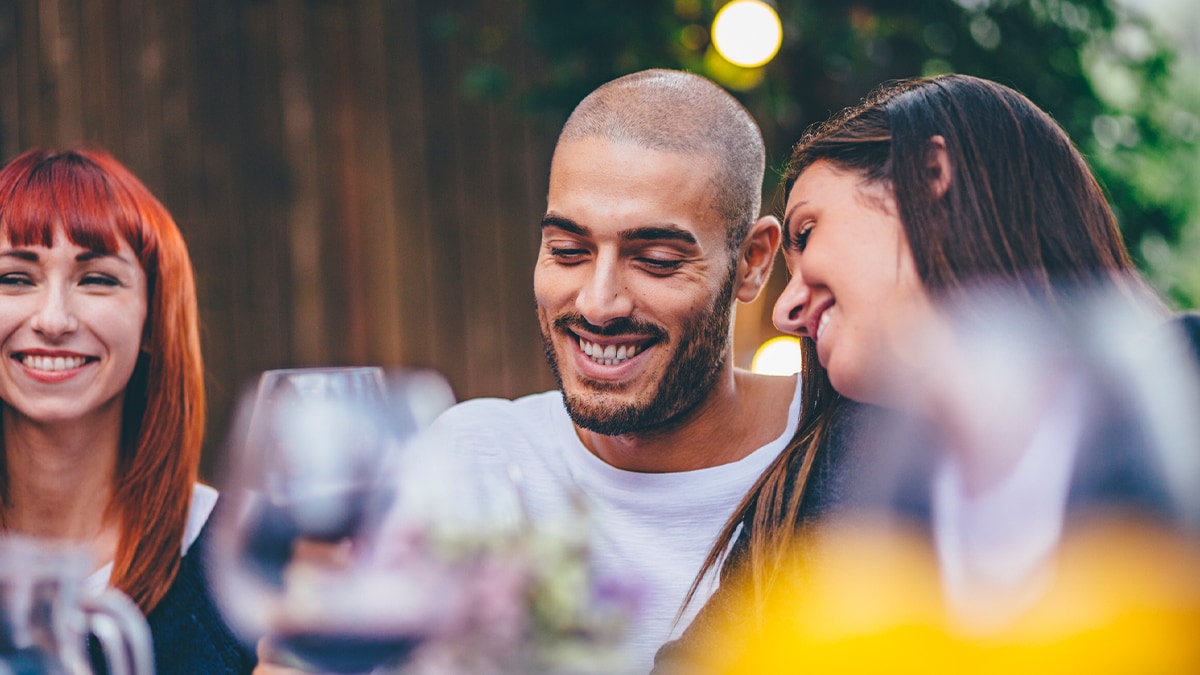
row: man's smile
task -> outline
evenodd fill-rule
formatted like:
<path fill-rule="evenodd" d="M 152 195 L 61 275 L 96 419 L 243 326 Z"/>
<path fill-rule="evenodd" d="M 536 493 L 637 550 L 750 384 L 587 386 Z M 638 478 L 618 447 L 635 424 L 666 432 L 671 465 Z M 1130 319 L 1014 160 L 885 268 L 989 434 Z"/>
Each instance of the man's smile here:
<path fill-rule="evenodd" d="M 606 346 L 591 342 L 579 337 L 579 348 L 593 360 L 602 365 L 615 365 L 635 356 L 638 352 L 639 347 L 637 343 L 622 344 L 618 347 L 612 344 Z"/>

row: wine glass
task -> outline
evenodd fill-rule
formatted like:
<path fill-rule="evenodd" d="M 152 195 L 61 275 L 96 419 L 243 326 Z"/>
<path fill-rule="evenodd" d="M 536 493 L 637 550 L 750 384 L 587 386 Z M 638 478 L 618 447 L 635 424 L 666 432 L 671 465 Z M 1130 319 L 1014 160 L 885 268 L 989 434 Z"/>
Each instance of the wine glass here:
<path fill-rule="evenodd" d="M 454 401 L 447 384 L 436 372 L 410 371 L 387 377 L 381 368 L 309 368 L 267 371 L 241 399 L 226 452 L 227 469 L 222 491 L 228 502 L 215 517 L 214 591 L 229 623 L 247 642 L 266 637 L 286 662 L 331 672 L 364 672 L 385 661 L 400 659 L 424 638 L 405 626 L 395 607 L 412 605 L 398 599 L 421 589 L 412 577 L 382 573 L 374 553 L 381 525 L 399 490 L 397 467 L 406 445 L 440 410 Z M 376 601 L 384 596 L 393 599 L 392 605 Z M 438 587 L 434 579 L 425 579 L 426 587 Z"/>
<path fill-rule="evenodd" d="M 229 447 L 230 473 L 225 489 L 232 503 L 218 522 L 219 542 L 214 570 L 218 598 L 232 625 L 247 641 L 265 637 L 280 661 L 306 669 L 343 673 L 362 673 L 390 663 L 418 673 L 451 666 L 477 673 L 498 669 L 521 642 L 529 565 L 524 548 L 525 513 L 509 468 L 502 457 L 480 457 L 457 450 L 449 438 L 423 431 L 454 399 L 443 377 L 430 371 L 399 371 L 387 375 L 377 369 L 305 369 L 266 372 L 242 403 Z"/>

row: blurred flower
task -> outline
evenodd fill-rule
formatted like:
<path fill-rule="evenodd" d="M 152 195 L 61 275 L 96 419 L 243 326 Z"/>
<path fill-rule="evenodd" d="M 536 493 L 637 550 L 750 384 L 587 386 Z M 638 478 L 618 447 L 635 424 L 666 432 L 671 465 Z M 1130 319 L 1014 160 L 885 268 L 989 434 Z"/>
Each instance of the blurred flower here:
<path fill-rule="evenodd" d="M 626 580 L 596 578 L 590 569 L 588 548 L 580 540 L 530 529 L 515 537 L 507 536 L 494 540 L 478 539 L 472 547 L 462 540 L 454 542 L 451 557 L 470 567 L 470 574 L 461 575 L 464 597 L 449 633 L 420 647 L 406 663 L 382 671 L 408 675 L 515 674 L 519 673 L 608 674 L 623 670 L 615 648 L 640 597 L 635 586 Z M 444 557 L 449 551 L 443 550 L 436 554 Z"/>

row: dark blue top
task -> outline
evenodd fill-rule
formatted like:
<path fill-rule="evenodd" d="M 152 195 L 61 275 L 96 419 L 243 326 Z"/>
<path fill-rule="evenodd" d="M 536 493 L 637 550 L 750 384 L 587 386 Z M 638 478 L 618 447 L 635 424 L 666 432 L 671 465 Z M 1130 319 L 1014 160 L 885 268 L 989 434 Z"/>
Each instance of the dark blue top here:
<path fill-rule="evenodd" d="M 210 518 L 182 560 L 178 573 L 167 592 L 147 617 L 152 635 L 157 675 L 249 675 L 257 662 L 253 650 L 240 642 L 225 623 L 214 602 L 208 580 L 208 552 L 211 545 L 210 526 L 216 514 Z M 91 639 L 91 649 L 94 668 L 98 674 L 107 672 L 96 641 Z"/>

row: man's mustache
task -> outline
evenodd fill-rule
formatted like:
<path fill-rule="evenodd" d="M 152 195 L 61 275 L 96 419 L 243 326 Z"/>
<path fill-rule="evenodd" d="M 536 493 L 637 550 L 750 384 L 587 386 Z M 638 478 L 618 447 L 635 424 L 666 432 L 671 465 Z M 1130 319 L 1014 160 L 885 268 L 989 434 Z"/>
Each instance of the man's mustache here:
<path fill-rule="evenodd" d="M 658 325 L 625 317 L 618 318 L 602 326 L 596 326 L 587 321 L 580 313 L 569 313 L 557 317 L 554 321 L 554 328 L 561 330 L 581 330 L 597 336 L 610 337 L 625 335 L 635 335 L 663 340 L 667 339 L 667 332 Z"/>

